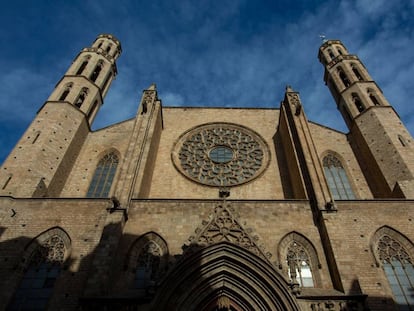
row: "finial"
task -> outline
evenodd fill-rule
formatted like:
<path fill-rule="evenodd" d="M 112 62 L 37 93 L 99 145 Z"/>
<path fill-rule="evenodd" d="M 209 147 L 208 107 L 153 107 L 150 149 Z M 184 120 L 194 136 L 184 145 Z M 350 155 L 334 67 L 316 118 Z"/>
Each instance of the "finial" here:
<path fill-rule="evenodd" d="M 323 43 L 327 42 L 329 40 L 327 40 L 325 35 L 324 34 L 320 34 L 319 36 Z"/>
<path fill-rule="evenodd" d="M 286 92 L 294 92 L 291 86 L 290 85 L 286 85 Z"/>
<path fill-rule="evenodd" d="M 154 83 L 152 83 L 148 89 L 148 90 L 152 90 L 155 91 L 156 89 L 156 84 Z"/>

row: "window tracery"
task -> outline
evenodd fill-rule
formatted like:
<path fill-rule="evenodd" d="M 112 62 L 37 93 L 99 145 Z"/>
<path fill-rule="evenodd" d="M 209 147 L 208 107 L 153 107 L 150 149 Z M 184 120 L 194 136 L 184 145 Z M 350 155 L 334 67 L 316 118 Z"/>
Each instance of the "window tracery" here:
<path fill-rule="evenodd" d="M 160 264 L 162 253 L 161 247 L 153 241 L 149 241 L 141 250 L 137 262 L 137 266 L 134 281 L 134 289 L 141 289 L 155 284 L 155 283 L 158 278 L 160 268 Z"/>
<path fill-rule="evenodd" d="M 378 256 L 394 296 L 396 302 L 402 310 L 412 310 L 414 306 L 414 298 L 412 294 L 414 286 L 414 268 L 411 256 L 402 244 L 398 240 L 387 234 L 384 234 L 379 240 L 377 244 L 377 256 Z"/>
<path fill-rule="evenodd" d="M 287 250 L 287 257 L 288 273 L 291 280 L 295 280 L 302 287 L 313 287 L 314 285 L 311 268 L 310 260 L 308 255 L 304 247 L 300 243 L 296 241 L 292 241 Z"/>
<path fill-rule="evenodd" d="M 334 199 L 339 200 L 346 200 L 355 199 L 355 197 L 344 168 L 342 164 L 338 158 L 330 153 L 323 158 L 323 165 L 325 176 L 327 180 L 328 186 L 332 194 Z"/>
<path fill-rule="evenodd" d="M 113 152 L 112 152 L 105 155 L 99 162 L 96 169 L 87 193 L 87 197 L 108 197 L 109 193 L 117 168 L 119 161 L 118 156 Z"/>
<path fill-rule="evenodd" d="M 172 156 L 175 167 L 185 176 L 199 183 L 211 186 L 231 186 L 241 184 L 249 181 L 255 178 L 261 174 L 267 166 L 269 158 L 269 151 L 264 141 L 259 135 L 248 129 L 234 124 L 226 123 L 218 123 L 216 124 L 209 124 L 200 126 L 185 133 L 175 145 Z"/>
<path fill-rule="evenodd" d="M 36 245 L 30 259 L 29 265 L 11 302 L 8 309 L 11 310 L 46 310 L 48 302 L 53 292 L 54 285 L 60 273 L 62 264 L 63 264 L 67 250 L 64 239 L 57 233 L 52 233 L 50 237 Z"/>

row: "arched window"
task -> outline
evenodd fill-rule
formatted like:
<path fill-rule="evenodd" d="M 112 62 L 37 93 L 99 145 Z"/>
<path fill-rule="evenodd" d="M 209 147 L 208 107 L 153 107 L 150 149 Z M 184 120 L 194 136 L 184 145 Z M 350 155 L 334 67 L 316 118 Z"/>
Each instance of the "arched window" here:
<path fill-rule="evenodd" d="M 113 45 L 109 44 L 106 49 L 106 52 L 109 53 L 112 47 L 112 46 Z"/>
<path fill-rule="evenodd" d="M 341 68 L 338 68 L 338 72 L 339 76 L 345 87 L 351 86 L 350 85 L 350 81 L 344 72 Z"/>
<path fill-rule="evenodd" d="M 97 48 L 101 48 L 103 43 L 103 41 L 100 41 L 97 47 Z"/>
<path fill-rule="evenodd" d="M 290 280 L 302 287 L 316 287 L 320 282 L 319 276 L 317 271 L 320 267 L 319 260 L 315 249 L 309 240 L 299 233 L 295 232 L 292 232 L 283 237 L 278 246 L 278 254 L 280 263 L 279 265 L 288 276 Z"/>
<path fill-rule="evenodd" d="M 54 285 L 61 271 L 62 264 L 67 256 L 69 239 L 60 229 L 52 229 L 44 235 L 45 239 L 41 242 L 39 238 L 31 244 L 32 254 L 27 262 L 29 262 L 19 286 L 9 306 L 8 310 L 46 310 L 48 302 L 53 292 Z"/>
<path fill-rule="evenodd" d="M 340 55 L 343 55 L 343 53 L 341 49 L 339 47 L 337 50 Z"/>
<path fill-rule="evenodd" d="M 138 290 L 145 290 L 155 285 L 166 270 L 168 265 L 168 249 L 165 241 L 156 233 L 150 232 L 141 237 L 135 242 L 130 251 L 129 256 L 128 270 L 133 273 L 133 280 L 131 283 L 131 289 Z"/>
<path fill-rule="evenodd" d="M 76 101 L 75 102 L 75 106 L 79 108 L 81 108 L 82 105 L 88 93 L 88 89 L 87 88 L 83 88 L 80 93 Z"/>
<path fill-rule="evenodd" d="M 160 246 L 153 241 L 149 241 L 142 249 L 139 255 L 133 285 L 133 289 L 143 289 L 155 285 L 155 281 L 158 279 L 158 275 L 160 266 L 160 257 L 162 256 L 162 252 Z"/>
<path fill-rule="evenodd" d="M 332 61 L 335 57 L 331 49 L 328 49 L 328 53 Z"/>
<path fill-rule="evenodd" d="M 413 246 L 407 239 L 390 228 L 383 228 L 378 231 L 382 232 L 377 241 L 376 246 L 376 254 L 380 264 L 382 267 L 387 278 L 394 296 L 395 302 L 400 306 L 400 310 L 412 310 L 414 307 L 414 298 L 413 294 L 414 288 L 414 270 L 413 261 L 406 246 Z"/>
<path fill-rule="evenodd" d="M 314 285 L 310 264 L 310 260 L 308 255 L 304 247 L 300 243 L 296 241 L 292 241 L 288 247 L 287 254 L 287 260 L 289 278 L 296 281 L 301 287 L 313 287 Z"/>
<path fill-rule="evenodd" d="M 368 94 L 371 101 L 375 106 L 380 106 L 380 102 L 378 100 L 374 90 L 369 88 L 370 89 L 367 89 Z"/>
<path fill-rule="evenodd" d="M 355 199 L 355 196 L 350 185 L 348 178 L 344 169 L 340 161 L 333 154 L 329 154 L 323 158 L 323 166 L 325 175 L 329 188 L 334 199 L 339 200 L 348 200 Z"/>
<path fill-rule="evenodd" d="M 90 185 L 89 189 L 87 193 L 87 197 L 108 197 L 118 164 L 119 161 L 117 155 L 113 152 L 112 152 L 105 155 L 99 162 L 96 169 Z"/>
<path fill-rule="evenodd" d="M 95 82 L 99 75 L 101 71 L 103 66 L 103 62 L 101 60 L 96 66 L 94 70 L 91 75 L 90 79 L 94 82 Z"/>
<path fill-rule="evenodd" d="M 89 59 L 88 57 L 87 59 L 85 59 L 79 68 L 76 73 L 76 75 L 81 75 L 86 67 L 88 63 Z"/>
<path fill-rule="evenodd" d="M 364 111 L 364 107 L 361 100 L 358 96 L 359 95 L 357 95 L 353 93 L 352 95 L 352 99 L 354 103 L 356 108 L 357 108 L 359 112 L 363 112 Z"/>
<path fill-rule="evenodd" d="M 72 87 L 72 83 L 68 83 L 70 84 L 67 84 L 59 99 L 60 101 L 64 101 L 67 97 Z"/>
<path fill-rule="evenodd" d="M 351 67 L 353 72 L 357 78 L 358 80 L 362 81 L 364 80 L 357 67 L 355 64 L 352 64 Z"/>

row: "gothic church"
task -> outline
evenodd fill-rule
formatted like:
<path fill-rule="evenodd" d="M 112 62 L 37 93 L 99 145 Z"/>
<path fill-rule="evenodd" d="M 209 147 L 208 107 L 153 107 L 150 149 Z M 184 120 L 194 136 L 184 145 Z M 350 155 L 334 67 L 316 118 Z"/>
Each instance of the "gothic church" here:
<path fill-rule="evenodd" d="M 103 34 L 77 56 L 1 167 L 0 174 L 0 310 L 84 310 L 277 311 L 414 310 L 414 142 L 401 120 L 357 56 L 350 54 L 339 40 L 328 40 L 320 47 L 318 57 L 325 70 L 324 79 L 349 129 L 348 134 L 308 121 L 298 92 L 287 86 L 280 105 L 272 109 L 254 108 L 200 108 L 163 106 L 154 84 L 144 91 L 135 117 L 93 132 L 91 125 L 117 72 L 116 61 L 121 54 L 121 44 L 113 35 Z"/>

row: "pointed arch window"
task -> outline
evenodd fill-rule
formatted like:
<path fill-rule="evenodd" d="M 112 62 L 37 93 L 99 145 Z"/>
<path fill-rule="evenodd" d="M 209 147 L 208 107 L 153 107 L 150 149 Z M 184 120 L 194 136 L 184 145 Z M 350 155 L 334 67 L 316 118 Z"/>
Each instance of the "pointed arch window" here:
<path fill-rule="evenodd" d="M 58 234 L 50 234 L 50 237 L 41 243 L 36 245 L 28 266 L 17 290 L 9 306 L 8 310 L 46 310 L 48 302 L 52 294 L 55 283 L 60 274 L 62 265 L 67 251 L 65 240 Z"/>
<path fill-rule="evenodd" d="M 331 49 L 328 49 L 328 53 L 332 61 L 335 57 Z"/>
<path fill-rule="evenodd" d="M 103 62 L 101 60 L 96 66 L 94 70 L 91 75 L 90 79 L 94 82 L 96 81 L 101 71 L 103 66 Z"/>
<path fill-rule="evenodd" d="M 353 93 L 352 95 L 352 99 L 354 103 L 355 106 L 359 112 L 363 112 L 365 108 L 364 109 L 364 104 L 363 106 L 361 99 L 358 97 L 359 96 Z"/>
<path fill-rule="evenodd" d="M 338 68 L 338 72 L 339 76 L 345 87 L 347 87 L 351 85 L 350 81 L 347 76 L 341 68 Z"/>
<path fill-rule="evenodd" d="M 352 64 L 351 67 L 353 72 L 359 81 L 363 81 L 364 80 L 357 67 L 355 64 Z"/>
<path fill-rule="evenodd" d="M 70 92 L 71 88 L 72 88 L 72 84 L 70 83 L 68 84 L 67 84 L 59 99 L 60 101 L 64 101 L 67 97 Z"/>
<path fill-rule="evenodd" d="M 162 251 L 160 246 L 153 241 L 149 241 L 142 249 L 139 255 L 133 284 L 133 289 L 144 289 L 151 286 L 154 286 L 156 281 L 158 277 L 160 265 L 160 260 L 162 255 Z"/>
<path fill-rule="evenodd" d="M 314 284 L 309 256 L 306 251 L 304 247 L 300 243 L 296 241 L 292 241 L 288 248 L 287 253 L 287 257 L 288 273 L 291 280 L 295 280 L 302 287 L 313 287 Z"/>
<path fill-rule="evenodd" d="M 414 298 L 413 294 L 414 286 L 414 268 L 412 259 L 403 245 L 398 240 L 387 234 L 384 234 L 379 240 L 377 244 L 377 252 L 384 271 L 394 296 L 396 303 L 400 306 L 400 310 L 414 310 Z"/>
<path fill-rule="evenodd" d="M 117 168 L 119 161 L 118 156 L 113 152 L 112 152 L 105 155 L 99 162 L 97 166 L 93 177 L 87 193 L 87 197 L 95 197 L 93 198 L 102 197 L 108 197 L 111 187 Z"/>
<path fill-rule="evenodd" d="M 77 69 L 76 75 L 81 75 L 88 64 L 89 60 L 89 58 L 86 58 L 82 63 L 78 70 Z"/>
<path fill-rule="evenodd" d="M 83 88 L 80 93 L 75 103 L 75 106 L 79 108 L 81 108 L 82 105 L 88 93 L 88 89 L 87 88 Z"/>
<path fill-rule="evenodd" d="M 147 290 L 155 285 L 166 270 L 168 266 L 168 250 L 166 242 L 157 234 L 153 232 L 149 232 L 138 239 L 131 248 L 128 258 L 128 269 L 131 273 L 131 282 L 130 288 L 133 290 L 139 290 L 144 294 Z"/>
<path fill-rule="evenodd" d="M 351 200 L 356 198 L 353 192 L 347 176 L 342 164 L 338 159 L 338 158 L 331 154 L 329 154 L 323 158 L 323 165 L 325 176 L 327 180 L 328 185 L 332 195 L 335 200 Z"/>

